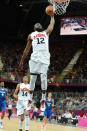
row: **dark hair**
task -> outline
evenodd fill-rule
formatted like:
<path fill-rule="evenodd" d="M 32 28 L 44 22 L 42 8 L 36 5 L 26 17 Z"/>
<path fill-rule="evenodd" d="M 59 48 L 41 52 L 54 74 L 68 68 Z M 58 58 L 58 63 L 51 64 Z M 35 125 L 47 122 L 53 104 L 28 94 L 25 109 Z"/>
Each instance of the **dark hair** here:
<path fill-rule="evenodd" d="M 34 30 L 40 32 L 44 31 L 44 29 L 41 24 L 39 23 L 41 26 L 40 28 L 35 26 L 37 23 L 34 25 Z"/>

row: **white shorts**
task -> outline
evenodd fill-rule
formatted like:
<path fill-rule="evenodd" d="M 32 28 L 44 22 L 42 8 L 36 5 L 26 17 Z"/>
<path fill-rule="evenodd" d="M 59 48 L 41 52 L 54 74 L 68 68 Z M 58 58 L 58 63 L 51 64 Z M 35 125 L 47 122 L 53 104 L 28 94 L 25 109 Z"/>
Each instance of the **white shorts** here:
<path fill-rule="evenodd" d="M 29 61 L 30 73 L 42 74 L 41 73 L 43 74 L 47 74 L 48 69 L 49 65 L 47 64 L 36 62 L 31 60 Z"/>
<path fill-rule="evenodd" d="M 17 107 L 16 105 L 17 111 L 17 116 L 19 116 L 23 114 L 24 114 L 25 110 L 27 110 L 27 111 L 31 109 L 31 108 L 28 104 L 28 100 L 18 100 L 17 103 Z"/>

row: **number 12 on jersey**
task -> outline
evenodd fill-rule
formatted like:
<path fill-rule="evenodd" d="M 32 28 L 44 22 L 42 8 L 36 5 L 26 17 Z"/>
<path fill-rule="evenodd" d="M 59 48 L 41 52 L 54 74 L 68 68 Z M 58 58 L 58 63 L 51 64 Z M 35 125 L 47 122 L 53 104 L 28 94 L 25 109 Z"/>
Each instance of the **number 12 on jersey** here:
<path fill-rule="evenodd" d="M 37 38 L 37 44 L 45 44 L 45 40 L 42 36 L 41 38 Z"/>

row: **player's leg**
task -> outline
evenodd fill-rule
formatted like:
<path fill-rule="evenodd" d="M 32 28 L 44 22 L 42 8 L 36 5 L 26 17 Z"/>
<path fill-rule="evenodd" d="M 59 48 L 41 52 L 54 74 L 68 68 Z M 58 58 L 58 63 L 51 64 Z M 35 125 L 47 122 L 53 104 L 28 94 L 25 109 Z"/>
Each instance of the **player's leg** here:
<path fill-rule="evenodd" d="M 10 120 L 12 113 L 12 109 L 8 109 L 8 119 Z"/>
<path fill-rule="evenodd" d="M 29 129 L 29 111 L 27 110 L 25 110 L 25 131 L 28 131 Z"/>
<path fill-rule="evenodd" d="M 8 118 L 10 121 L 10 109 L 8 109 Z"/>
<path fill-rule="evenodd" d="M 41 79 L 41 83 L 42 95 L 42 100 L 41 98 L 42 101 L 46 99 L 46 95 L 47 87 L 47 74 L 41 73 L 40 75 Z"/>
<path fill-rule="evenodd" d="M 52 116 L 52 111 L 48 110 L 45 110 L 44 114 L 44 118 L 42 124 L 42 128 L 46 127 L 47 124 L 50 118 L 51 120 Z"/>
<path fill-rule="evenodd" d="M 48 122 L 48 116 L 47 118 L 48 114 L 48 111 L 46 110 L 45 109 L 44 116 L 41 126 L 41 129 L 45 129 L 43 128 L 45 127 L 47 122 Z"/>
<path fill-rule="evenodd" d="M 41 82 L 42 96 L 42 101 L 46 99 L 46 95 L 47 87 L 47 73 L 49 65 L 41 63 L 41 68 L 40 66 L 41 70 L 40 68 L 41 75 L 40 73 Z"/>
<path fill-rule="evenodd" d="M 52 117 L 52 110 L 48 110 L 48 112 L 46 122 L 45 124 L 49 123 L 48 122 Z"/>
<path fill-rule="evenodd" d="M 19 131 L 23 131 L 23 127 L 24 115 L 24 110 L 23 101 L 17 101 L 17 107 L 16 105 L 17 111 L 17 116 L 20 116 L 19 123 Z"/>
<path fill-rule="evenodd" d="M 44 129 L 44 127 L 45 127 L 49 120 L 47 117 L 44 117 L 43 122 L 42 120 L 43 125 L 42 123 Z"/>
<path fill-rule="evenodd" d="M 3 120 L 5 115 L 5 111 L 2 111 L 1 115 L 0 124 L 0 128 L 3 128 Z"/>
<path fill-rule="evenodd" d="M 22 114 L 20 115 L 19 126 L 19 131 L 23 131 L 23 124 L 24 118 L 24 114 Z"/>
<path fill-rule="evenodd" d="M 0 124 L 0 128 L 3 128 L 3 120 L 5 115 L 6 107 L 6 101 L 2 102 L 1 103 L 1 115 Z"/>
<path fill-rule="evenodd" d="M 10 111 L 10 119 L 12 115 L 12 108 Z"/>
<path fill-rule="evenodd" d="M 37 69 L 36 68 L 37 66 L 35 62 L 31 60 L 29 61 L 30 75 L 30 101 L 32 101 L 33 94 L 34 88 L 35 90 L 35 85 L 37 77 L 36 71 Z"/>
<path fill-rule="evenodd" d="M 33 94 L 35 87 L 36 80 L 37 78 L 37 74 L 31 73 L 30 74 L 30 100 L 32 101 Z"/>

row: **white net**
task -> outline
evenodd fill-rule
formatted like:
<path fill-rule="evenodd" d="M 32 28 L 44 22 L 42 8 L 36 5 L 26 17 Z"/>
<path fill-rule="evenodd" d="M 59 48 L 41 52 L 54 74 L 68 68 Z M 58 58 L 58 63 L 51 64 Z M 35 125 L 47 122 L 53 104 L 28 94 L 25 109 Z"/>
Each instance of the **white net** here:
<path fill-rule="evenodd" d="M 64 15 L 62 14 L 66 13 L 67 6 L 69 5 L 70 0 L 66 0 L 65 2 L 56 2 L 53 0 L 48 0 L 48 2 L 50 2 L 53 6 L 54 11 L 56 15 Z"/>

